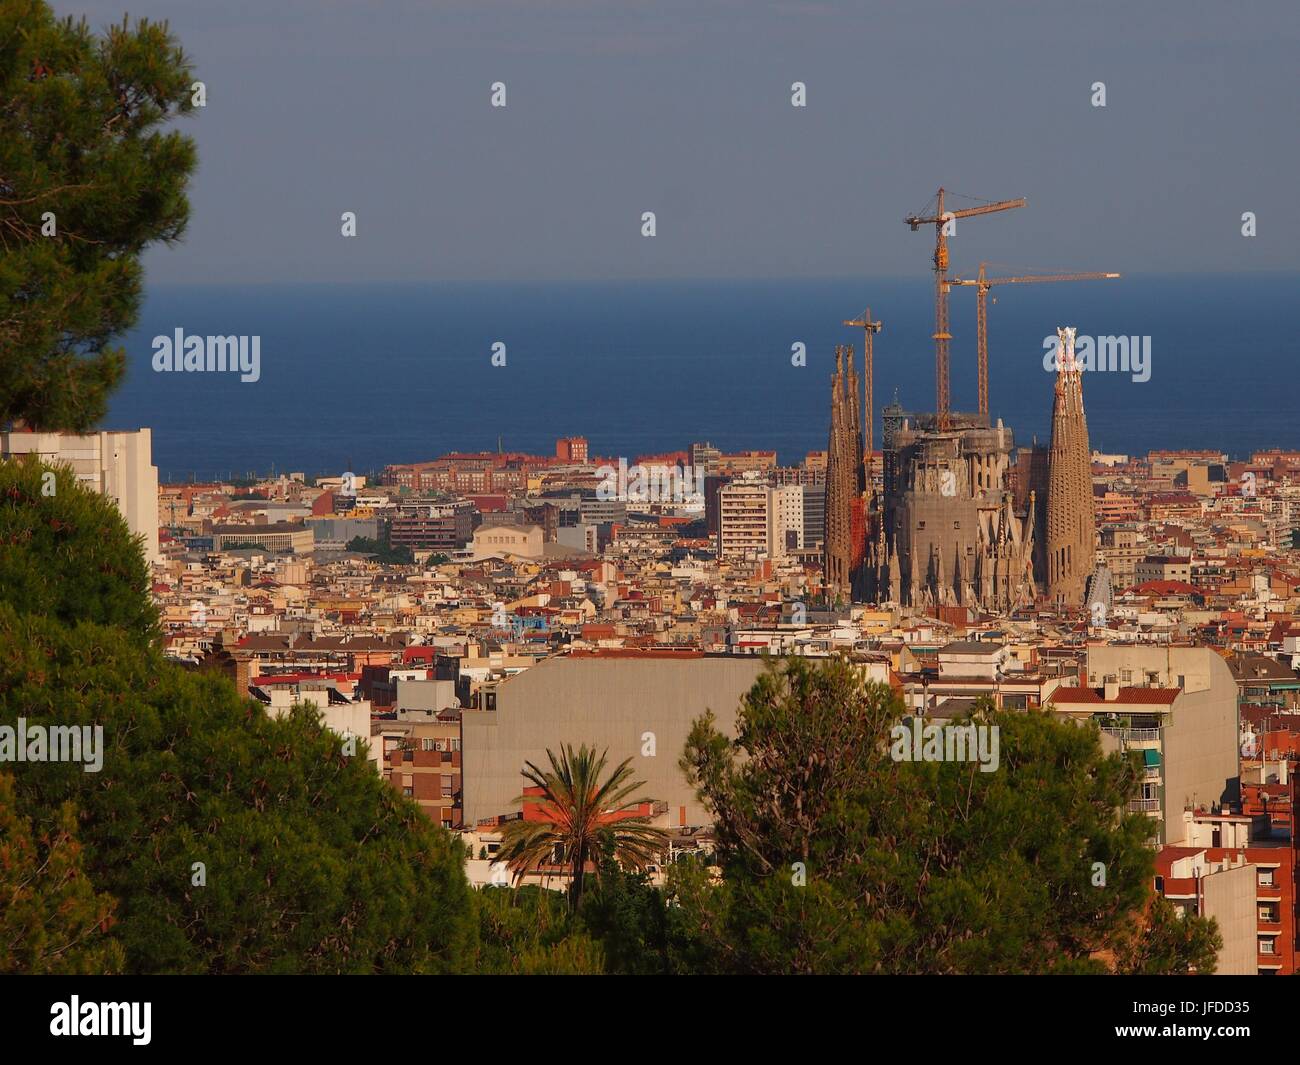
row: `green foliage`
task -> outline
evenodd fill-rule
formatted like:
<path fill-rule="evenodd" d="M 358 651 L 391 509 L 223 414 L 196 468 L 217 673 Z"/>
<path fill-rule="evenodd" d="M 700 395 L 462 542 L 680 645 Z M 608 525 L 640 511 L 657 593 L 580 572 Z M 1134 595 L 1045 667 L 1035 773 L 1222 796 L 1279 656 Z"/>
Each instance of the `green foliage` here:
<path fill-rule="evenodd" d="M 108 395 L 124 375 L 125 352 L 111 342 L 136 321 L 141 298 L 140 254 L 149 244 L 178 240 L 188 220 L 186 186 L 196 160 L 193 142 L 178 132 L 160 129 L 176 115 L 191 110 L 192 71 L 188 60 L 163 24 L 124 21 L 97 37 L 83 21 L 57 20 L 45 0 L 0 0 L 0 215 L 0 425 L 17 419 L 36 429 L 86 431 L 104 415 Z M 55 233 L 44 232 L 52 212 Z"/>
<path fill-rule="evenodd" d="M 345 547 L 349 551 L 370 555 L 379 563 L 394 565 L 413 564 L 414 560 L 412 552 L 408 547 L 392 547 L 379 540 L 358 536 L 349 541 Z"/>
<path fill-rule="evenodd" d="M 102 930 L 110 923 L 115 903 L 107 894 L 97 894 L 84 872 L 73 804 L 67 803 L 53 813 L 49 829 L 36 837 L 30 819 L 17 812 L 13 776 L 0 773 L 0 974 L 73 975 L 117 973 L 122 965 L 121 945 L 105 937 Z"/>
<path fill-rule="evenodd" d="M 1153 898 L 1144 921 L 1133 935 L 1124 940 L 1116 953 L 1116 972 L 1126 975 L 1213 974 L 1217 967 L 1217 954 L 1224 944 L 1216 921 L 1180 915 L 1172 903 L 1160 896 Z"/>
<path fill-rule="evenodd" d="M 697 957 L 714 970 L 730 972 L 1029 973 L 1106 971 L 1100 958 L 1123 942 L 1146 908 L 1154 866 L 1145 817 L 1119 814 L 1136 790 L 1136 767 L 1118 755 L 1102 756 L 1097 729 L 1059 721 L 1041 712 L 996 712 L 986 704 L 977 708 L 973 723 L 1000 728 L 1000 767 L 985 773 L 975 761 L 893 762 L 889 734 L 905 710 L 886 686 L 864 685 L 850 661 L 793 659 L 773 662 L 742 701 L 734 743 L 715 729 L 709 715 L 695 723 L 681 763 L 715 816 L 724 884 L 711 888 L 698 876 L 673 878 L 673 901 L 692 917 L 703 947 Z M 1092 870 L 1099 861 L 1106 868 L 1106 887 L 1092 886 Z"/>
<path fill-rule="evenodd" d="M 491 887 L 476 892 L 474 905 L 479 921 L 478 950 L 471 968 L 479 974 L 500 975 L 549 974 L 564 975 L 599 974 L 605 971 L 603 951 L 570 914 L 563 895 L 530 885 L 515 890 Z"/>
<path fill-rule="evenodd" d="M 669 933 L 669 917 L 664 893 L 653 886 L 645 874 L 625 871 L 608 857 L 604 857 L 595 884 L 583 897 L 580 910 L 582 924 L 603 947 L 607 972 L 634 975 L 652 975 L 670 972 Z M 608 844 L 603 852 L 608 855 L 614 849 Z"/>
<path fill-rule="evenodd" d="M 510 821 L 503 830 L 499 860 L 504 861 L 517 878 L 557 859 L 571 871 L 570 902 L 575 911 L 581 902 L 587 864 L 595 863 L 598 875 L 608 859 L 635 870 L 643 870 L 666 849 L 666 834 L 641 814 L 610 819 L 611 812 L 623 813 L 647 800 L 633 797 L 645 782 L 633 781 L 629 757 L 606 774 L 606 752 L 599 753 L 583 744 L 578 749 L 562 744 L 559 756 L 548 749 L 549 770 L 525 761 L 523 776 L 541 794 L 521 796 L 517 801 L 535 808 L 539 818 Z"/>
<path fill-rule="evenodd" d="M 70 629 L 0 604 L 0 722 L 103 726 L 103 771 L 88 774 L 79 763 L 25 763 L 17 780 L 19 809 L 45 832 L 68 801 L 80 810 L 84 866 L 96 888 L 118 899 L 117 923 L 111 928 L 132 973 L 441 972 L 462 968 L 474 934 L 461 845 L 377 775 L 364 756 L 345 757 L 340 737 L 322 727 L 314 710 L 298 709 L 276 720 L 254 703 L 241 700 L 225 679 L 183 672 L 117 629 L 83 623 Z M 205 866 L 206 885 L 195 885 L 197 861 Z"/>
<path fill-rule="evenodd" d="M 19 612 L 44 615 L 69 625 L 81 621 L 121 627 L 137 643 L 153 642 L 159 635 L 157 612 L 149 597 L 149 572 L 137 538 L 132 536 L 114 502 L 79 485 L 68 467 L 47 468 L 33 459 L 0 462 L 0 603 L 7 603 Z M 46 473 L 53 473 L 53 494 L 48 494 Z"/>

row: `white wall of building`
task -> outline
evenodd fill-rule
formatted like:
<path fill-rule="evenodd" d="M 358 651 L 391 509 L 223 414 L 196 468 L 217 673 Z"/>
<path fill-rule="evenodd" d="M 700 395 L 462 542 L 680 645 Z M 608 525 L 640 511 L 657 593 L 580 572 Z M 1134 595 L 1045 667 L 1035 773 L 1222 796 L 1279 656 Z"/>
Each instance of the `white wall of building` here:
<path fill-rule="evenodd" d="M 114 500 L 132 533 L 142 537 L 145 559 L 151 564 L 161 560 L 158 536 L 158 472 L 152 461 L 151 429 L 145 428 L 134 431 L 106 431 L 82 435 L 38 432 L 0 432 L 0 458 L 32 454 L 45 464 L 70 466 L 80 483 Z"/>

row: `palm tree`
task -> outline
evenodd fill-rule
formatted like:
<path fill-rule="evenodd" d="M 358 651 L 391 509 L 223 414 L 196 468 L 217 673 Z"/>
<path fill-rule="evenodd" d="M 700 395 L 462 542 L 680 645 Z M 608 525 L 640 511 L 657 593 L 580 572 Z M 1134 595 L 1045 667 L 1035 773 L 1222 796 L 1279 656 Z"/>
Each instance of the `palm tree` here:
<path fill-rule="evenodd" d="M 505 861 L 516 879 L 554 859 L 571 868 L 570 907 L 576 911 L 581 898 L 587 862 L 594 863 L 598 871 L 602 857 L 611 857 L 619 864 L 642 872 L 663 850 L 669 834 L 649 824 L 649 816 L 625 813 L 646 800 L 629 798 L 645 781 L 629 782 L 631 757 L 625 760 L 604 780 L 607 751 L 599 754 L 584 744 L 575 752 L 571 745 L 562 745 L 559 756 L 548 749 L 549 772 L 526 761 L 523 775 L 542 793 L 522 796 L 516 801 L 537 806 L 542 819 L 511 821 L 505 826 L 498 860 Z"/>

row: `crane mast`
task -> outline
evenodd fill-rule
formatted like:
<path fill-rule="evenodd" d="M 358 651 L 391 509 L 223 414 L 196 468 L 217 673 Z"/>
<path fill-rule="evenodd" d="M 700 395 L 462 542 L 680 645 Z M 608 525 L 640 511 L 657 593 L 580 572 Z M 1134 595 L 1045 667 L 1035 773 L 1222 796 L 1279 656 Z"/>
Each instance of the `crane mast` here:
<path fill-rule="evenodd" d="M 951 428 L 949 371 L 951 335 L 949 331 L 948 296 L 949 280 L 947 276 L 949 261 L 947 241 L 949 224 L 960 218 L 966 218 L 1003 211 L 1025 206 L 1027 201 L 1023 198 L 986 203 L 975 207 L 952 211 L 945 211 L 945 189 L 940 186 L 935 197 L 933 214 L 910 215 L 903 220 L 915 233 L 923 224 L 935 225 L 936 240 L 933 264 L 935 275 L 935 330 L 934 334 L 936 367 L 936 414 L 937 426 L 941 431 Z"/>
<path fill-rule="evenodd" d="M 1027 275 L 992 278 L 986 276 L 987 263 L 981 262 L 976 279 L 949 278 L 949 284 L 959 286 L 975 286 L 977 291 L 977 333 L 979 412 L 986 419 L 989 415 L 987 321 L 987 298 L 989 289 L 995 285 L 1070 281 L 1119 278 L 1121 274 L 1114 272 L 1089 272 Z"/>
<path fill-rule="evenodd" d="M 881 330 L 884 323 L 872 320 L 869 306 L 859 318 L 843 321 L 843 325 L 862 328 L 864 332 L 863 350 L 864 354 L 864 377 L 865 405 L 863 425 L 864 462 L 867 487 L 871 485 L 871 466 L 873 447 L 873 428 L 874 418 L 873 385 L 874 372 L 873 363 L 873 335 Z"/>

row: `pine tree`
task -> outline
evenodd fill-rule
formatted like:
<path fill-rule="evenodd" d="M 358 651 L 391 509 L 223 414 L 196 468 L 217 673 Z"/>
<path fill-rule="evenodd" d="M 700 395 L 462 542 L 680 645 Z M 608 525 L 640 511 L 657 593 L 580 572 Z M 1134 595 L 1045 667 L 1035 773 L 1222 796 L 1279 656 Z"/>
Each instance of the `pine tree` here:
<path fill-rule="evenodd" d="M 1130 950 L 1134 928 L 1142 927 L 1152 896 L 1154 860 L 1145 815 L 1123 813 L 1137 786 L 1137 767 L 1121 755 L 1103 755 L 1097 728 L 1061 721 L 1042 711 L 997 712 L 984 700 L 967 723 L 1000 730 L 1000 761 L 990 773 L 974 761 L 895 761 L 891 756 L 891 733 L 906 711 L 886 686 L 865 684 L 851 661 L 793 659 L 772 662 L 741 703 L 734 741 L 717 730 L 709 714 L 695 723 L 681 764 L 714 814 L 723 884 L 714 887 L 699 871 L 673 869 L 669 887 L 676 910 L 690 916 L 699 941 L 692 963 L 716 971 L 764 973 L 1073 973 L 1110 971 L 1109 957 L 1133 972 L 1179 972 L 1211 966 L 1216 933 L 1212 923 L 1191 916 L 1171 934 L 1167 920 L 1151 924 L 1145 944 Z"/>
<path fill-rule="evenodd" d="M 0 428 L 15 420 L 35 429 L 85 432 L 103 416 L 108 396 L 124 374 L 125 352 L 112 342 L 135 322 L 142 297 L 140 254 L 149 244 L 178 240 L 189 216 L 185 189 L 197 159 L 192 139 L 163 126 L 193 106 L 193 77 L 189 61 L 164 24 L 126 20 L 97 37 L 83 20 L 56 19 L 45 0 L 0 0 L 0 271 Z"/>
<path fill-rule="evenodd" d="M 17 811 L 13 776 L 5 772 L 0 775 L 0 974 L 73 975 L 114 973 L 121 970 L 123 951 L 118 943 L 105 937 L 116 904 L 108 894 L 97 894 L 84 872 L 81 847 L 76 835 L 76 815 L 70 802 L 53 812 L 48 826 L 42 832 Z"/>

